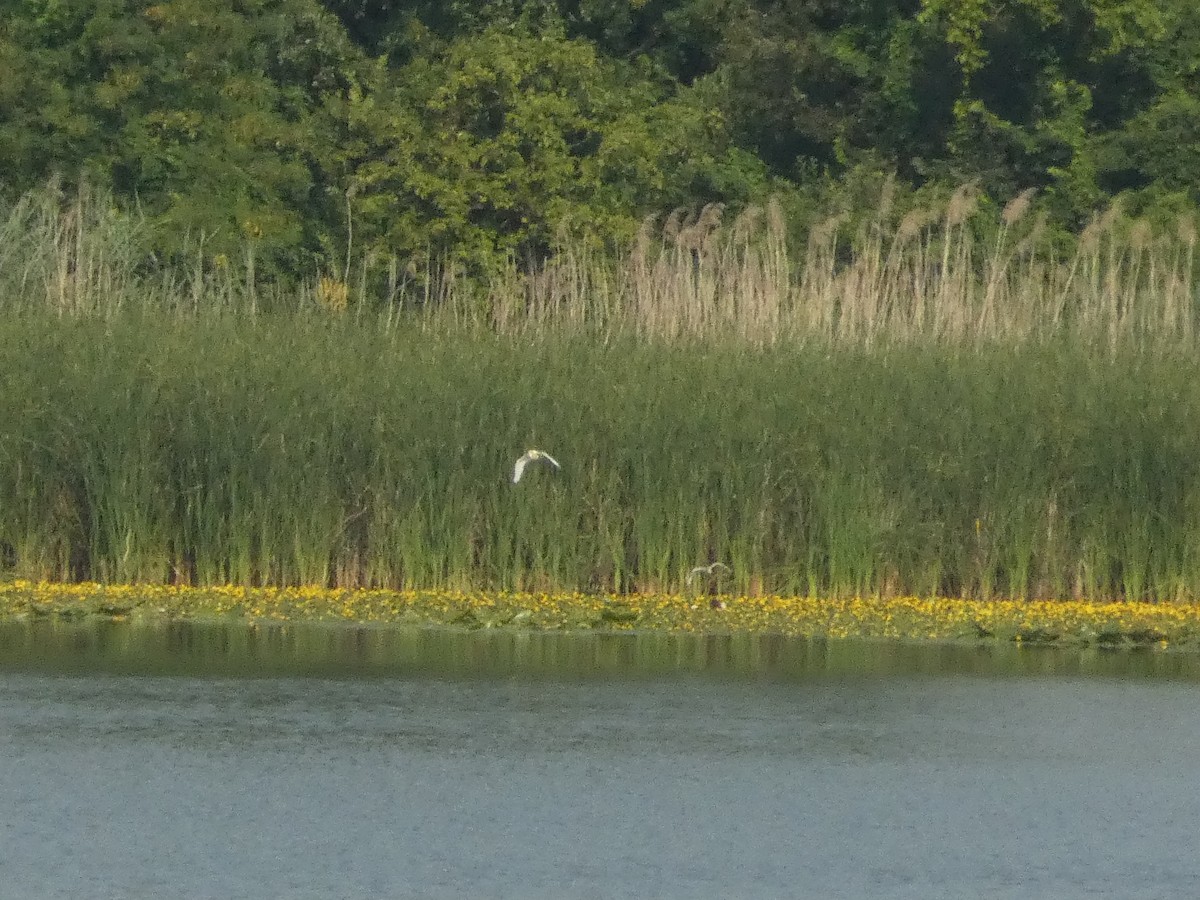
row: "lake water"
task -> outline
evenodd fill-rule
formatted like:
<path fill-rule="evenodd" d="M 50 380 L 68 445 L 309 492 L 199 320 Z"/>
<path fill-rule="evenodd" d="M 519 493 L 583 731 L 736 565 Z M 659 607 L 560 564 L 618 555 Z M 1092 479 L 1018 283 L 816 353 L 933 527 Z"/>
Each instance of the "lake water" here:
<path fill-rule="evenodd" d="M 1150 898 L 1200 896 L 1200 859 L 1195 852 L 1200 815 L 1200 658 L 1181 654 L 831 643 L 761 639 L 388 631 L 384 629 L 84 626 L 0 625 L 0 896 L 18 898 L 643 897 Z"/>

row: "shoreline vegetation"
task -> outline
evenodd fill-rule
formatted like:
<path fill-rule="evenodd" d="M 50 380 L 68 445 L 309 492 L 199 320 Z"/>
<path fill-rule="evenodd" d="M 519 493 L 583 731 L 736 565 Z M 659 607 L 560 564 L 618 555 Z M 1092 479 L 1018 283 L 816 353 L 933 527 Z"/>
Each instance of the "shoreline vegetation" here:
<path fill-rule="evenodd" d="M 99 196 L 31 195 L 8 212 L 0 258 L 0 576 L 39 581 L 468 591 L 673 596 L 694 568 L 720 562 L 730 569 L 705 587 L 744 596 L 1071 599 L 1182 602 L 1200 597 L 1200 387 L 1193 375 L 1197 318 L 1193 224 L 1183 217 L 1164 231 L 1111 206 L 1067 250 L 1041 241 L 1025 195 L 987 215 L 968 184 L 939 209 L 899 215 L 886 191 L 873 218 L 850 234 L 836 214 L 793 247 L 777 206 L 748 210 L 726 225 L 716 205 L 654 219 L 629 246 L 603 253 L 571 244 L 534 269 L 511 268 L 485 283 L 445 273 L 376 295 L 368 272 L 355 284 L 328 274 L 267 288 L 197 254 L 195 267 L 145 266 L 128 229 L 137 225 Z M 553 454 L 564 467 L 510 483 L 513 460 L 532 446 Z"/>
<path fill-rule="evenodd" d="M 300 616 L 294 592 L 350 599 L 350 619 L 403 614 L 443 624 L 442 596 L 476 628 L 496 624 L 495 603 L 548 628 L 559 619 L 585 628 L 635 607 L 637 627 L 770 628 L 861 633 L 982 637 L 1187 645 L 1200 591 L 1200 435 L 1197 99 L 1194 74 L 1200 7 L 1184 0 L 1052 3 L 771 4 L 754 2 L 373 4 L 287 0 L 271 4 L 24 4 L 0 25 L 7 89 L 0 96 L 0 585 L 11 616 L 110 615 L 69 593 L 138 590 L 208 607 L 231 590 Z M 563 464 L 509 479 L 515 460 L 534 447 Z"/>
<path fill-rule="evenodd" d="M 124 622 L 146 625 L 192 622 L 243 623 L 247 626 L 314 623 L 408 628 L 495 629 L 544 633 L 567 631 L 766 635 L 833 640 L 889 640 L 985 644 L 1008 643 L 1024 646 L 1094 647 L 1102 649 L 1200 650 L 1200 608 L 1193 604 L 1068 601 L 977 601 L 943 598 L 824 598 L 680 594 L 624 595 L 432 591 L 352 591 L 310 588 L 289 589 L 226 587 L 202 589 L 139 585 L 53 584 L 15 581 L 0 585 L 0 622 Z"/>
<path fill-rule="evenodd" d="M 631 340 L 671 346 L 714 343 L 746 349 L 804 345 L 865 350 L 906 346 L 970 349 L 1068 343 L 1098 353 L 1194 349 L 1199 325 L 1196 210 L 1166 216 L 1134 215 L 1120 197 L 1093 215 L 1077 235 L 1055 230 L 1035 207 L 1030 189 L 997 206 L 969 182 L 943 198 L 899 203 L 895 181 L 887 180 L 872 208 L 830 211 L 807 222 L 790 222 L 777 199 L 728 212 L 719 202 L 647 215 L 632 240 L 596 243 L 566 235 L 539 259 L 509 256 L 484 270 L 473 270 L 450 257 L 357 254 L 338 264 L 266 279 L 258 274 L 255 241 L 245 241 L 240 257 L 207 252 L 202 240 L 168 261 L 147 252 L 148 225 L 140 215 L 119 209 L 112 195 L 83 186 L 72 196 L 53 183 L 0 206 L 0 314 L 110 319 L 131 314 L 186 320 L 233 316 L 246 321 L 303 316 L 354 322 L 371 331 L 477 332 L 522 342 L 580 336 L 601 342 Z"/>

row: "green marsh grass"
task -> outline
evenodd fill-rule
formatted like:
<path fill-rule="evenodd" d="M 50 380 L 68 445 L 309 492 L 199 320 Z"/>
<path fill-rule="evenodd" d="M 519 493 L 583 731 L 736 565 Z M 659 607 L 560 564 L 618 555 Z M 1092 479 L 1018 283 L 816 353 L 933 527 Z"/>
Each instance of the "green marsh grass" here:
<path fill-rule="evenodd" d="M 198 238 L 194 265 L 156 269 L 137 255 L 137 224 L 94 196 L 30 195 L 0 216 L 0 561 L 11 575 L 34 579 L 515 590 L 676 591 L 693 566 L 719 560 L 733 568 L 724 589 L 748 593 L 1185 598 L 1200 595 L 1200 386 L 1195 377 L 1195 231 L 1187 221 L 1159 231 L 1110 209 L 1067 252 L 1037 240 L 1041 222 L 1011 203 L 988 231 L 968 187 L 938 210 L 880 211 L 852 233 L 839 215 L 813 228 L 802 251 L 788 244 L 779 206 L 748 210 L 726 225 L 717 207 L 647 223 L 631 246 L 615 254 L 568 246 L 536 271 L 502 270 L 489 285 L 469 284 L 448 270 L 405 281 L 410 268 L 387 260 L 383 281 L 370 271 L 302 274 L 293 288 L 258 284 L 251 247 L 243 261 L 207 259 Z M 509 484 L 512 461 L 529 446 L 551 451 L 565 466 Z"/>
<path fill-rule="evenodd" d="M 1200 585 L 1200 386 L 1187 354 L 1096 353 L 1068 345 L 962 350 L 935 347 L 845 348 L 599 342 L 579 335 L 525 342 L 483 332 L 378 327 L 325 316 L 181 318 L 130 312 L 104 321 L 41 315 L 6 316 L 0 351 L 0 538 L 21 578 L 150 582 L 635 591 L 679 590 L 692 566 L 720 559 L 732 566 L 729 589 L 787 594 L 1156 597 L 1193 596 Z M 565 464 L 561 474 L 536 466 L 518 486 L 509 483 L 512 461 L 530 446 L 550 450 Z"/>

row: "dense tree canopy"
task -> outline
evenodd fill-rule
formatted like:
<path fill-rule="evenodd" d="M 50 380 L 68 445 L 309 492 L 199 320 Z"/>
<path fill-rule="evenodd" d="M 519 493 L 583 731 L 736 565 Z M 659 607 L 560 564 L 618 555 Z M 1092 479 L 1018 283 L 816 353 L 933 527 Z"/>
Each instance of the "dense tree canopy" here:
<path fill-rule="evenodd" d="M 0 0 L 0 190 L 10 197 L 55 177 L 95 181 L 150 218 L 157 253 L 226 252 L 250 240 L 281 265 L 312 267 L 345 257 L 348 249 L 414 254 L 540 254 L 563 228 L 606 238 L 630 234 L 646 213 L 719 201 L 736 205 L 772 195 L 811 194 L 894 172 L 911 187 L 975 181 L 998 202 L 1034 186 L 1057 221 L 1073 227 L 1118 193 L 1143 206 L 1175 207 L 1200 203 L 1200 3 L 1183 0 L 322 0 Z"/>

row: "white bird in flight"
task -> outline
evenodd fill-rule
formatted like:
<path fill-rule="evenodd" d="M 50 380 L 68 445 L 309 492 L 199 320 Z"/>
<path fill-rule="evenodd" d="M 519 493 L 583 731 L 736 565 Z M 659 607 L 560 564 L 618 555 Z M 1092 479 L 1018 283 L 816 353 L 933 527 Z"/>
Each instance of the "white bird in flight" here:
<path fill-rule="evenodd" d="M 685 581 L 686 584 L 690 584 L 697 575 L 702 575 L 713 576 L 719 574 L 719 571 L 731 572 L 731 568 L 720 562 L 714 562 L 707 566 L 698 566 L 693 568 L 689 573 Z"/>
<path fill-rule="evenodd" d="M 547 453 L 534 449 L 530 449 L 517 459 L 514 465 L 512 480 L 514 484 L 519 482 L 527 465 L 532 462 L 543 461 L 550 464 L 556 469 L 561 470 L 561 464 Z"/>

